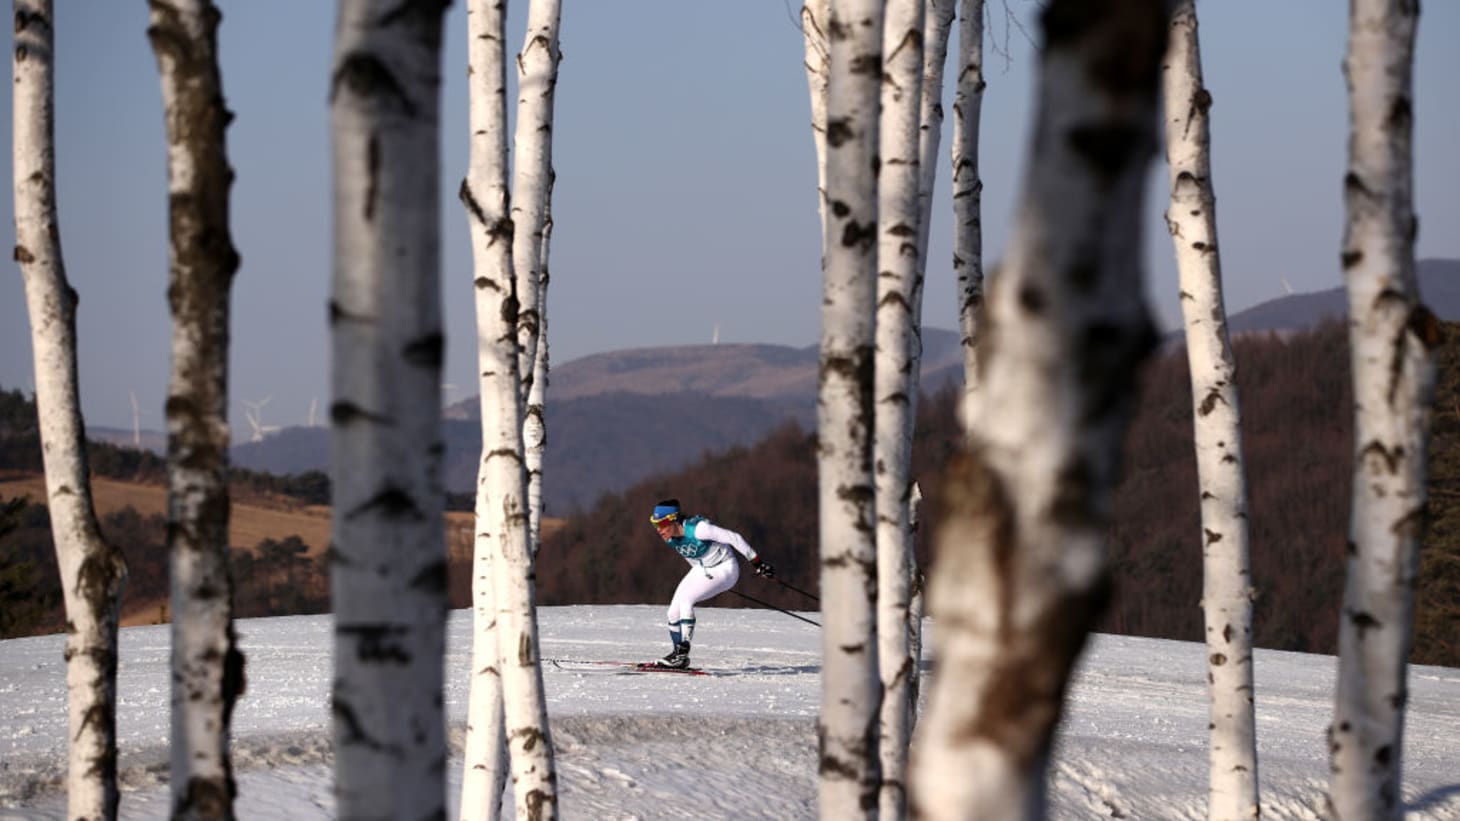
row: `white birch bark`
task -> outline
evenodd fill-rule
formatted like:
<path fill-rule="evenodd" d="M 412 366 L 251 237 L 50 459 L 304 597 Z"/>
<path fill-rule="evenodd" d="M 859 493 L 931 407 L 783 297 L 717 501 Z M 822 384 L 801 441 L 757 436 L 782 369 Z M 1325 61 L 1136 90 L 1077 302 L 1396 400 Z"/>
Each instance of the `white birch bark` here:
<path fill-rule="evenodd" d="M 541 337 L 540 319 L 544 311 L 541 258 L 552 170 L 551 157 L 554 99 L 560 55 L 559 42 L 560 0 L 529 0 L 525 42 L 517 57 L 518 98 L 513 146 L 511 215 L 514 229 L 512 252 L 518 295 L 518 371 L 527 387 L 520 393 L 523 400 L 528 397 L 537 362 L 536 348 Z"/>
<path fill-rule="evenodd" d="M 830 0 L 807 0 L 802 8 L 801 17 L 811 116 L 811 125 L 816 155 L 818 178 L 817 199 L 823 238 L 823 252 L 828 229 L 826 209 L 827 184 L 826 135 L 827 92 L 829 73 L 830 48 L 827 33 L 830 22 Z M 822 265 L 824 270 L 825 260 L 823 255 Z"/>
<path fill-rule="evenodd" d="M 552 225 L 551 206 L 551 191 L 553 175 L 551 173 L 541 240 L 540 313 L 538 327 L 538 340 L 532 380 L 528 386 L 524 417 L 523 439 L 526 470 L 529 519 L 529 541 L 534 560 L 541 545 L 541 528 L 544 511 L 543 470 L 547 440 L 545 417 L 546 390 L 549 382 L 550 363 L 548 329 L 549 317 L 546 310 L 548 286 L 550 282 L 549 257 Z"/>
<path fill-rule="evenodd" d="M 830 51 L 826 122 L 826 221 L 818 405 L 820 559 L 823 621 L 823 676 L 819 727 L 821 816 L 831 818 L 876 817 L 879 773 L 877 727 L 880 686 L 876 639 L 876 596 L 875 493 L 872 469 L 874 333 L 878 235 L 877 202 L 878 117 L 883 23 L 882 3 L 877 0 L 832 0 L 827 31 Z"/>
<path fill-rule="evenodd" d="M 1210 693 L 1208 818 L 1216 821 L 1260 817 L 1253 682 L 1250 540 L 1235 361 L 1228 334 L 1222 287 L 1214 189 L 1211 181 L 1209 111 L 1213 99 L 1203 84 L 1195 0 L 1179 0 L 1172 16 L 1163 76 L 1166 147 L 1171 189 L 1166 221 L 1173 240 L 1178 268 L 1192 391 L 1195 447 L 1200 496 L 1204 618 Z"/>
<path fill-rule="evenodd" d="M 65 646 L 68 725 L 67 818 L 115 819 L 118 807 L 116 727 L 118 603 L 127 572 L 122 554 L 102 538 L 93 506 L 79 396 L 75 322 L 78 297 L 67 280 L 61 250 L 55 186 L 53 6 L 51 0 L 15 0 L 14 18 L 12 143 L 16 242 L 13 254 L 23 277 L 31 333 L 36 401 L 48 506 L 61 583 L 67 628 Z"/>
<path fill-rule="evenodd" d="M 471 116 L 471 165 L 460 195 L 468 213 L 474 253 L 483 448 L 477 499 L 476 573 L 474 577 L 474 656 L 462 806 L 462 818 L 496 818 L 505 771 L 501 754 L 505 737 L 518 817 L 555 818 L 557 813 L 556 779 L 539 662 L 534 590 L 531 581 L 532 548 L 524 450 L 524 411 L 519 366 L 536 367 L 534 359 L 523 359 L 518 295 L 525 278 L 515 276 L 514 244 L 531 243 L 541 248 L 543 229 L 515 225 L 507 176 L 504 28 L 502 5 L 475 0 L 468 6 Z M 549 48 L 556 60 L 555 12 L 551 43 L 540 42 L 531 25 L 526 51 Z M 547 187 L 550 173 L 526 176 L 524 185 Z M 523 96 L 533 104 L 550 103 L 551 89 Z M 535 193 L 545 223 L 547 191 Z M 539 266 L 540 254 L 532 254 L 530 264 Z M 535 140 L 543 130 L 528 130 Z"/>
<path fill-rule="evenodd" d="M 172 817 L 177 818 L 232 818 L 235 790 L 229 749 L 231 712 L 244 687 L 243 658 L 234 635 L 228 557 L 229 492 L 227 479 L 229 443 L 227 379 L 231 283 L 240 262 L 229 233 L 229 193 L 234 175 L 227 162 L 225 132 L 232 115 L 224 106 L 217 52 L 218 9 L 208 0 L 161 0 L 151 3 L 148 36 L 158 63 L 168 144 L 168 179 L 171 244 L 168 298 L 173 318 L 170 383 L 166 411 L 168 432 L 169 542 L 172 617 L 171 772 Z"/>
<path fill-rule="evenodd" d="M 942 96 L 947 50 L 955 9 L 955 0 L 927 0 L 924 12 L 924 49 L 921 110 L 919 132 L 919 218 L 918 235 L 919 275 L 912 297 L 913 312 L 919 319 L 919 334 L 928 263 L 928 247 L 937 172 L 937 160 L 944 118 Z M 910 722 L 915 723 L 921 672 L 922 622 L 923 604 L 921 574 L 915 551 L 909 549 L 906 558 L 909 583 L 907 624 L 908 640 L 908 656 L 913 661 L 908 673 L 908 701 L 914 707 Z M 922 495 L 913 482 L 913 497 L 908 501 L 910 532 L 916 533 L 917 507 Z M 922 346 L 920 342 L 913 351 L 910 366 L 912 373 L 920 375 Z M 908 413 L 915 429 L 918 391 L 914 393 Z M 906 778 L 904 765 L 904 808 Z"/>
<path fill-rule="evenodd" d="M 512 274 L 510 200 L 507 178 L 505 47 L 505 5 L 472 0 L 467 3 L 470 142 L 469 170 L 459 193 L 467 214 L 473 249 L 480 409 L 483 443 L 476 496 L 472 583 L 473 625 L 472 654 L 459 816 L 462 821 L 493 821 L 500 817 L 503 792 L 509 767 L 497 635 L 495 592 L 495 541 L 504 536 L 503 509 L 493 504 L 491 471 L 503 466 L 510 477 L 517 415 L 517 318 L 516 285 Z M 509 441 L 504 453 L 496 454 L 502 429 Z M 502 411 L 510 410 L 510 420 L 503 425 Z M 510 393 L 505 403 L 499 394 Z"/>
<path fill-rule="evenodd" d="M 955 10 L 955 0 L 926 0 L 924 15 L 924 47 L 919 154 L 919 234 L 918 243 L 921 270 L 927 274 L 927 252 L 932 216 L 938 155 L 945 116 L 942 101 L 947 51 Z"/>
<path fill-rule="evenodd" d="M 1414 603 L 1413 594 L 1424 517 L 1430 408 L 1435 378 L 1434 348 L 1439 342 L 1438 321 L 1421 303 L 1413 256 L 1417 222 L 1413 210 L 1412 168 L 1413 48 L 1419 10 L 1414 0 L 1355 0 L 1350 6 L 1350 35 L 1344 68 L 1350 96 L 1349 164 L 1344 183 L 1346 218 L 1342 257 L 1349 297 L 1350 346 L 1355 398 L 1355 452 L 1347 578 L 1339 629 L 1339 663 L 1335 712 L 1330 734 L 1330 816 L 1335 819 L 1398 819 L 1403 813 L 1401 787 L 1404 712 Z"/>
<path fill-rule="evenodd" d="M 961 343 L 964 356 L 964 422 L 967 430 L 969 409 L 980 378 L 977 363 L 980 308 L 984 299 L 984 278 L 982 256 L 981 210 L 982 183 L 979 170 L 978 157 L 982 97 L 985 86 L 983 70 L 984 0 L 961 0 L 959 19 L 959 65 L 954 106 L 953 142 L 951 155 L 954 220 L 954 249 L 953 264 L 956 280 Z"/>
<path fill-rule="evenodd" d="M 350 0 L 339 5 L 330 96 L 335 214 L 333 288 L 330 316 L 333 348 L 332 461 L 333 500 L 331 581 L 335 622 L 334 739 L 337 813 L 343 818 L 444 817 L 446 748 L 443 706 L 443 670 L 446 562 L 443 527 L 444 494 L 440 477 L 440 375 L 443 353 L 440 286 L 439 129 L 442 4 L 401 4 L 395 0 Z"/>
<path fill-rule="evenodd" d="M 1160 61 L 1165 49 L 1166 19 L 1162 0 L 1055 0 L 1043 12 L 1044 40 L 1032 154 L 1008 260 L 990 289 L 968 449 L 955 460 L 943 482 L 947 498 L 929 593 L 937 671 L 913 749 L 910 801 L 916 818 L 1043 818 L 1048 758 L 1070 673 L 1108 593 L 1103 543 L 1121 440 L 1130 409 L 1136 367 L 1156 339 L 1142 299 L 1140 219 L 1147 162 L 1154 150 Z"/>
<path fill-rule="evenodd" d="M 918 390 L 917 352 L 920 347 L 920 286 L 922 276 L 920 246 L 920 128 L 923 118 L 924 0 L 893 0 L 885 6 L 879 124 L 878 227 L 874 381 L 874 439 L 877 591 L 875 601 L 879 672 L 883 694 L 879 711 L 879 815 L 886 818 L 903 818 L 906 805 L 906 759 L 911 730 L 910 678 L 914 664 L 909 654 L 908 613 L 910 594 L 909 558 L 913 548 L 910 523 L 912 427 Z"/>

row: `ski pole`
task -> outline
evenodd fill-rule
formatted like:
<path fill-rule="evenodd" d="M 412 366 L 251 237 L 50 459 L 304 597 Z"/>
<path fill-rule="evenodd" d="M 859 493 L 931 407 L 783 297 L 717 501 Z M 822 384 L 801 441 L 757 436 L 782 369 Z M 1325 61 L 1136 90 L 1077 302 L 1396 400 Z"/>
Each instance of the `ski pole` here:
<path fill-rule="evenodd" d="M 806 597 L 814 601 L 819 603 L 818 597 L 787 583 L 775 576 L 770 576 L 770 580 L 778 583 L 790 590 Z"/>
<path fill-rule="evenodd" d="M 782 613 L 817 627 L 822 625 L 812 620 L 759 599 L 739 592 L 731 589 L 732 593 L 762 606 Z"/>

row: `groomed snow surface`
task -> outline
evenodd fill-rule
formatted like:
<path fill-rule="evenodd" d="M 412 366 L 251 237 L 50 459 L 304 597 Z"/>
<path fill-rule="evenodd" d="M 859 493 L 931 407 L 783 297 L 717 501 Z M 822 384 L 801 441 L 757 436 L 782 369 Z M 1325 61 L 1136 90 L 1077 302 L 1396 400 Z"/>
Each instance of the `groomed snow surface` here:
<path fill-rule="evenodd" d="M 562 817 L 570 819 L 808 819 L 816 817 L 816 718 L 820 694 L 818 629 L 774 611 L 700 608 L 692 661 L 714 676 L 637 673 L 585 664 L 544 665 L 557 759 Z M 1199 644 L 1102 635 L 1094 637 L 1069 700 L 1050 777 L 1053 818 L 1205 819 L 1207 717 L 1204 648 Z M 332 819 L 328 694 L 332 662 L 329 616 L 243 620 L 236 625 L 247 660 L 247 691 L 235 712 L 233 751 L 238 785 L 237 814 L 244 818 Z M 63 819 L 66 716 L 61 636 L 0 641 L 0 819 Z M 1258 651 L 1256 669 L 1263 818 L 1319 819 L 1327 778 L 1325 732 L 1331 713 L 1335 660 L 1328 656 Z M 168 627 L 127 628 L 121 636 L 119 727 L 123 819 L 167 818 Z M 1460 819 L 1460 669 L 1411 667 L 1404 756 L 1404 797 L 1409 819 Z M 669 650 L 661 606 L 575 606 L 539 610 L 544 658 L 569 661 L 639 661 L 658 657 Z M 470 612 L 450 613 L 447 704 L 453 750 L 448 798 L 453 816 L 457 805 L 470 647 Z"/>

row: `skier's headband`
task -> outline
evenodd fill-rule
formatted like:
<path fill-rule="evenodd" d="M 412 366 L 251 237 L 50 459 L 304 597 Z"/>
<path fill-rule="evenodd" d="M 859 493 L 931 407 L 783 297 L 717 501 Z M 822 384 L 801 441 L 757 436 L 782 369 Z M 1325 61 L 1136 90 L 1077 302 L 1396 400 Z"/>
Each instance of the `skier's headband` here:
<path fill-rule="evenodd" d="M 678 505 L 666 505 L 662 504 L 656 506 L 653 510 L 650 519 L 651 524 L 658 525 L 675 521 L 679 518 L 680 512 Z"/>

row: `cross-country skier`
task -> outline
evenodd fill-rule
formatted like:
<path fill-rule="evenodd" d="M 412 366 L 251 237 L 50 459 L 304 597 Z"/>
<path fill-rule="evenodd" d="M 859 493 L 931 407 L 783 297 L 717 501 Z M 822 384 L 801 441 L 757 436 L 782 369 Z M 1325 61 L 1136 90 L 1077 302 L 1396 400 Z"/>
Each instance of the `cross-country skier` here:
<path fill-rule="evenodd" d="M 679 669 L 688 668 L 691 641 L 695 626 L 694 605 L 732 588 L 739 579 L 740 568 L 732 553 L 737 552 L 748 560 L 758 575 L 769 578 L 775 573 L 770 564 L 762 560 L 739 533 L 716 526 L 704 517 L 683 515 L 678 499 L 666 499 L 656 504 L 650 518 L 660 537 L 692 566 L 679 584 L 667 612 L 669 632 L 673 650 L 661 660 L 652 663 L 657 666 Z"/>

